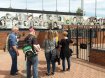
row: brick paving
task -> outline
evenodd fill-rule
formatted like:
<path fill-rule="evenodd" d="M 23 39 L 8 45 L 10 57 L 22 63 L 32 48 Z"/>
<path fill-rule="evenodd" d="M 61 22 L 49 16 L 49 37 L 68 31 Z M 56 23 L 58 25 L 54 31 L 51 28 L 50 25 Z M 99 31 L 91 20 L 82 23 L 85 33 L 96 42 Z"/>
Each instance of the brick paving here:
<path fill-rule="evenodd" d="M 47 76 L 46 76 L 45 72 L 46 74 L 46 64 L 45 59 L 44 52 L 40 52 L 39 55 L 39 67 L 38 65 L 39 69 L 38 67 L 39 71 L 38 69 L 39 73 L 39 77 L 42 78 L 105 78 L 105 67 L 100 66 L 93 64 L 83 61 L 77 59 L 73 59 L 72 57 L 71 61 L 72 59 L 71 65 L 71 69 L 70 71 L 62 72 L 61 71 L 62 67 L 61 69 L 61 65 L 56 64 L 57 67 L 55 75 Z M 9 54 L 10 53 L 4 52 L 1 50 L 0 53 L 0 78 L 26 78 L 26 64 L 23 52 L 20 50 L 20 56 L 18 56 L 18 61 L 19 75 L 15 76 L 13 76 L 9 75 L 10 68 L 11 64 L 11 58 Z"/>

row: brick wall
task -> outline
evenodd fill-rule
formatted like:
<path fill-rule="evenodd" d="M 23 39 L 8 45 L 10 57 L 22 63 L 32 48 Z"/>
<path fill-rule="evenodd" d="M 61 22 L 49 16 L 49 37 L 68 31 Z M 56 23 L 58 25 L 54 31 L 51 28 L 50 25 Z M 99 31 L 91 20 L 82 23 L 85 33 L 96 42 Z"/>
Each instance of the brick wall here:
<path fill-rule="evenodd" d="M 1 32 L 0 33 L 0 50 L 3 50 L 4 46 L 5 48 L 6 39 L 8 35 L 8 33 L 12 32 L 10 31 L 3 31 Z M 39 31 L 41 32 L 37 31 L 38 36 L 37 39 L 39 44 L 42 45 L 43 41 L 45 37 L 46 32 L 44 31 Z M 27 29 L 26 31 L 20 31 L 19 33 L 21 37 L 20 36 L 20 40 L 19 47 L 23 46 L 22 45 L 22 43 L 24 39 L 28 34 L 28 33 Z M 59 32 L 59 39 L 61 39 L 61 37 L 62 37 L 60 33 L 62 32 Z"/>
<path fill-rule="evenodd" d="M 3 49 L 5 45 L 6 42 L 6 38 L 9 32 L 10 31 L 1 31 L 0 34 L 0 49 Z"/>
<path fill-rule="evenodd" d="M 90 62 L 94 63 L 105 66 L 105 51 L 104 50 L 100 50 L 92 49 L 90 53 L 89 60 Z"/>

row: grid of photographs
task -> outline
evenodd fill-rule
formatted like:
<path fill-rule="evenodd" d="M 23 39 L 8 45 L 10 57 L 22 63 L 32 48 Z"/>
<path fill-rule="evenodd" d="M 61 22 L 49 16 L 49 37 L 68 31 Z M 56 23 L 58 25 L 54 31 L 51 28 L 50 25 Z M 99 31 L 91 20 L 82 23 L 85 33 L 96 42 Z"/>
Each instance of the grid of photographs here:
<path fill-rule="evenodd" d="M 17 12 L 0 12 L 0 29 L 11 29 L 13 25 L 14 26 L 17 26 L 22 29 L 26 29 L 30 27 L 31 26 L 35 27 L 37 29 L 62 29 L 64 25 L 98 25 L 96 24 L 100 25 L 104 25 L 105 23 L 105 19 L 100 19 L 102 18 L 97 19 L 93 17 L 88 18 L 80 16 L 76 16 L 64 15 L 48 14 L 32 13 L 23 13 L 19 12 L 21 13 Z"/>

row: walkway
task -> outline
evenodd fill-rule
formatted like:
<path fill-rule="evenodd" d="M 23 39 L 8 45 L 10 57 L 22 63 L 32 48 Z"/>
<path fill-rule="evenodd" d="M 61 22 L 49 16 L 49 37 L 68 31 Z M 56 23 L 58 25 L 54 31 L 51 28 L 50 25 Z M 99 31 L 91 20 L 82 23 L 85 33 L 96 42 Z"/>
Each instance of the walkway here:
<path fill-rule="evenodd" d="M 61 65 L 57 65 L 57 70 L 54 76 L 53 75 L 49 76 L 47 76 L 45 75 L 46 71 L 46 64 L 44 54 L 45 53 L 41 52 L 39 54 L 39 74 L 40 78 L 105 78 L 105 69 L 104 67 L 93 64 L 79 60 L 75 59 L 72 59 L 71 66 L 71 70 L 69 71 L 64 72 L 64 73 L 60 71 L 61 69 Z M 11 59 L 9 53 L 0 51 L 0 78 L 26 78 L 26 73 L 25 69 L 26 71 L 25 67 L 26 69 L 25 64 L 26 64 L 24 59 L 24 55 L 22 51 L 20 49 L 20 57 L 19 55 L 18 59 L 19 75 L 15 76 L 10 76 L 9 73 L 11 63 Z"/>

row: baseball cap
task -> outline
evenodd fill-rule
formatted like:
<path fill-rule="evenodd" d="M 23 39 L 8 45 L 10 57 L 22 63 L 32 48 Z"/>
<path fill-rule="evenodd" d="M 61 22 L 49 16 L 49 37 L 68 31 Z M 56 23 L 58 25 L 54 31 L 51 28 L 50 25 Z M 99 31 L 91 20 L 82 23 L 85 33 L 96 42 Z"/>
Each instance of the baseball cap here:
<path fill-rule="evenodd" d="M 35 31 L 34 27 L 32 26 L 30 26 L 29 29 L 30 33 L 31 32 Z"/>

